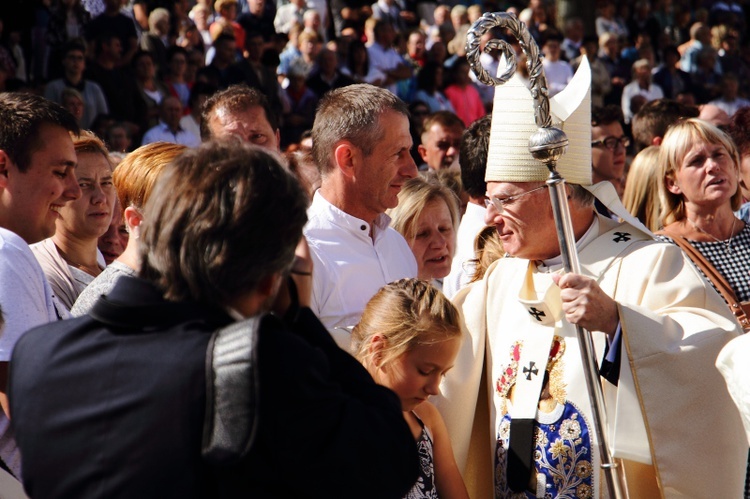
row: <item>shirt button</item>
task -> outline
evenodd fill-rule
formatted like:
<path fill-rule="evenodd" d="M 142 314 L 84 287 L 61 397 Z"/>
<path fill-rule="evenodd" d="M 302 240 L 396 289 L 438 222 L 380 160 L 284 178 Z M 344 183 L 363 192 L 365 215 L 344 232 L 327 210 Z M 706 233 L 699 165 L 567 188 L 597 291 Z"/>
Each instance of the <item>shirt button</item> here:
<path fill-rule="evenodd" d="M 366 225 L 361 225 L 360 228 L 363 231 L 367 230 L 366 229 Z"/>

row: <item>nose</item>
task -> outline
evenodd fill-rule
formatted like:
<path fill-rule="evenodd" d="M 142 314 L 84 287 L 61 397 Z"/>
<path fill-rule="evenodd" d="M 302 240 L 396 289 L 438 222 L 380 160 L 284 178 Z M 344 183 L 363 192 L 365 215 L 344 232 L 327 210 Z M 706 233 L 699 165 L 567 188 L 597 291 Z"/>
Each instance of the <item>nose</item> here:
<path fill-rule="evenodd" d="M 91 204 L 95 205 L 104 204 L 107 200 L 106 195 L 100 185 L 97 183 L 94 188 L 94 192 L 92 193 L 91 200 Z"/>
<path fill-rule="evenodd" d="M 82 194 L 82 192 L 77 179 L 74 174 L 68 174 L 66 177 L 65 187 L 64 189 L 63 196 L 69 200 L 76 200 L 80 198 Z"/>
<path fill-rule="evenodd" d="M 714 158 L 708 158 L 706 164 L 706 171 L 714 173 L 720 171 L 721 169 L 721 165 L 719 161 L 718 161 Z"/>
<path fill-rule="evenodd" d="M 412 154 L 407 154 L 407 160 L 406 164 L 402 167 L 401 172 L 401 176 L 409 178 L 415 178 L 418 174 L 418 169 L 411 155 Z"/>
<path fill-rule="evenodd" d="M 497 225 L 502 219 L 502 217 L 493 204 L 490 202 L 486 209 L 484 220 L 486 225 Z"/>
<path fill-rule="evenodd" d="M 447 240 L 443 233 L 442 234 L 438 229 L 433 236 L 430 241 L 430 246 L 436 249 L 445 247 L 447 243 Z"/>
<path fill-rule="evenodd" d="M 435 375 L 430 378 L 429 382 L 425 385 L 425 392 L 431 396 L 440 394 L 439 386 L 441 379 L 440 375 Z"/>

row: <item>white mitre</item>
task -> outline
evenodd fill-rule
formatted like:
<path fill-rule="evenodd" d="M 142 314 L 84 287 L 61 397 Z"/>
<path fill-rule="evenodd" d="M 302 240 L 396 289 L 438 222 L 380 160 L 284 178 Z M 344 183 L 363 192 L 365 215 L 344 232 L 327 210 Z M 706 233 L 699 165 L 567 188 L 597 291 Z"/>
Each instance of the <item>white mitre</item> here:
<path fill-rule="evenodd" d="M 529 139 L 538 129 L 535 119 L 533 96 L 517 72 L 504 84 L 496 87 L 493 108 L 485 182 L 541 182 L 549 179 L 549 170 L 546 165 L 532 156 L 529 150 Z M 591 73 L 588 61 L 584 56 L 575 74 L 565 89 L 548 100 L 552 126 L 561 129 L 567 136 L 569 143 L 566 151 L 558 161 L 556 167 L 558 172 L 567 183 L 583 185 L 613 213 L 647 234 L 653 234 L 638 219 L 630 214 L 622 204 L 613 186 L 607 181 L 592 185 L 591 146 Z M 498 68 L 498 76 L 505 72 L 507 64 L 503 55 Z"/>
<path fill-rule="evenodd" d="M 529 139 L 538 129 L 534 114 L 534 99 L 517 72 L 504 84 L 495 88 L 495 93 L 485 181 L 524 182 L 545 181 L 549 176 L 549 171 L 545 164 L 533 158 L 529 150 Z M 591 72 L 587 61 L 582 61 L 572 80 L 563 91 L 549 99 L 552 126 L 561 129 L 568 136 L 569 144 L 566 152 L 557 163 L 557 170 L 567 182 L 589 186 L 592 182 L 591 155 L 591 101 L 590 96 Z M 497 75 L 502 74 L 506 69 L 505 59 L 501 58 Z"/>

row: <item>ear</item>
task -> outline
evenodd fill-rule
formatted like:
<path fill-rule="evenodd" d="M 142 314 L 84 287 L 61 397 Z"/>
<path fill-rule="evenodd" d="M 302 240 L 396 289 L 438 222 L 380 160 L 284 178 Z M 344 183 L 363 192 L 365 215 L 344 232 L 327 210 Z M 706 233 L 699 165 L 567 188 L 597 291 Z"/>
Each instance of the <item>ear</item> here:
<path fill-rule="evenodd" d="M 277 128 L 275 131 L 275 136 L 277 148 L 278 149 L 280 150 L 280 130 Z"/>
<path fill-rule="evenodd" d="M 659 136 L 656 136 L 652 138 L 651 145 L 656 146 L 660 146 L 662 142 L 663 138 Z"/>
<path fill-rule="evenodd" d="M 269 297 L 276 293 L 278 289 L 282 277 L 280 273 L 276 272 L 269 275 L 264 276 L 259 283 L 256 291 L 265 297 Z"/>
<path fill-rule="evenodd" d="M 347 177 L 353 177 L 355 174 L 355 167 L 357 166 L 358 160 L 357 156 L 359 151 L 354 145 L 347 141 L 342 141 L 334 148 L 334 158 L 337 168 Z"/>
<path fill-rule="evenodd" d="M 4 150 L 0 150 L 0 188 L 5 189 L 7 188 L 9 179 L 9 172 L 11 161 L 7 154 Z"/>
<path fill-rule="evenodd" d="M 370 340 L 368 347 L 368 353 L 373 363 L 373 368 L 380 368 L 382 363 L 383 352 L 387 346 L 387 340 L 381 335 L 375 334 Z"/>
<path fill-rule="evenodd" d="M 421 144 L 418 146 L 418 150 L 419 154 L 423 161 L 427 162 L 427 152 L 425 147 Z"/>
<path fill-rule="evenodd" d="M 665 184 L 668 191 L 676 195 L 681 195 L 682 193 L 681 189 L 679 186 L 672 177 L 667 176 L 665 179 Z"/>
<path fill-rule="evenodd" d="M 123 212 L 123 217 L 126 225 L 130 231 L 138 228 L 143 221 L 143 216 L 137 208 L 131 206 L 126 208 Z"/>

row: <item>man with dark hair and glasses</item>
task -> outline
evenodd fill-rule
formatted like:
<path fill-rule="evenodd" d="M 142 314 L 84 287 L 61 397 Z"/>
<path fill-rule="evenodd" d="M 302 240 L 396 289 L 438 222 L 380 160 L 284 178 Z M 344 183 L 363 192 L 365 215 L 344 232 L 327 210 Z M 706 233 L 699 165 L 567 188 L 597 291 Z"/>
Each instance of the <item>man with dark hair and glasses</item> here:
<path fill-rule="evenodd" d="M 626 152 L 631 140 L 624 133 L 622 123 L 623 117 L 620 108 L 614 105 L 610 105 L 602 107 L 594 107 L 592 111 L 592 157 L 593 182 L 610 181 L 614 186 L 621 197 L 624 186 Z"/>

